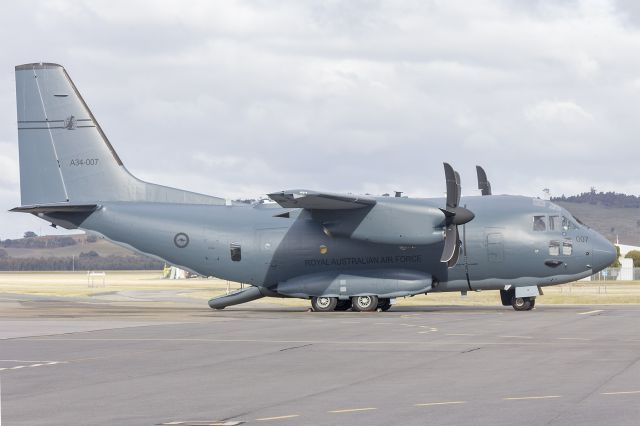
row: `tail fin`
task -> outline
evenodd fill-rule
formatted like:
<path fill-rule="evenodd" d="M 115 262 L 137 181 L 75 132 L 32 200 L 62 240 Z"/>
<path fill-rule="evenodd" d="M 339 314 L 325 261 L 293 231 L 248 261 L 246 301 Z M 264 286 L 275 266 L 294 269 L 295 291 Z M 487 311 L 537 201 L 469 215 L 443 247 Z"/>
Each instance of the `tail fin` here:
<path fill-rule="evenodd" d="M 18 133 L 20 164 L 21 205 L 37 205 L 57 203 L 84 204 L 105 201 L 128 201 L 175 202 L 205 204 L 225 204 L 223 199 L 148 183 L 139 180 L 128 172 L 67 73 L 62 66 L 50 63 L 36 63 L 16 66 L 16 90 L 18 117 Z"/>

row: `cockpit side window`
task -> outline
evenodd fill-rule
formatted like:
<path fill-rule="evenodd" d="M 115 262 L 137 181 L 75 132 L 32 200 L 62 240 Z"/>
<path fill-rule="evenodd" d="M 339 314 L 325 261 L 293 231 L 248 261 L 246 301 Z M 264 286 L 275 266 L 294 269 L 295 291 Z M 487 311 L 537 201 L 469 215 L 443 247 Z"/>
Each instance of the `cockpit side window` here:
<path fill-rule="evenodd" d="M 577 225 L 572 221 L 565 216 L 562 216 L 562 227 L 565 231 L 569 230 L 573 230 L 578 229 Z"/>
<path fill-rule="evenodd" d="M 546 217 L 543 215 L 535 215 L 533 219 L 533 230 L 536 231 L 546 231 Z"/>
<path fill-rule="evenodd" d="M 559 256 L 560 252 L 560 242 L 558 241 L 550 241 L 549 244 L 549 255 L 554 256 Z"/>
<path fill-rule="evenodd" d="M 572 255 L 572 243 L 569 241 L 564 241 L 562 247 L 562 253 L 563 255 L 568 256 Z"/>
<path fill-rule="evenodd" d="M 553 215 L 549 216 L 549 230 L 552 231 L 560 230 L 561 225 L 560 218 L 558 215 Z"/>

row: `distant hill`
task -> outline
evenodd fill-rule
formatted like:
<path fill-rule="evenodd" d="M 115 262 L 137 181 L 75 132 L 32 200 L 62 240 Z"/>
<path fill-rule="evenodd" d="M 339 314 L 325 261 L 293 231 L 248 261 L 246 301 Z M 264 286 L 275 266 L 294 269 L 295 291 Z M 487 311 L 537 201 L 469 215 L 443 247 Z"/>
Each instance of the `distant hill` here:
<path fill-rule="evenodd" d="M 611 192 L 597 192 L 593 189 L 578 195 L 557 197 L 550 199 L 555 203 L 565 208 L 584 223 L 597 231 L 614 243 L 618 237 L 620 244 L 640 246 L 640 197 L 633 195 Z"/>
<path fill-rule="evenodd" d="M 127 249 L 112 243 L 107 240 L 90 235 L 81 234 L 79 235 L 57 236 L 39 236 L 17 239 L 9 239 L 0 241 L 0 270 L 118 270 L 159 269 L 163 268 L 163 263 L 155 259 L 140 255 Z"/>
<path fill-rule="evenodd" d="M 565 202 L 585 204 L 595 205 L 599 205 L 607 207 L 630 208 L 640 208 L 640 197 L 633 195 L 629 195 L 621 193 L 611 192 L 597 192 L 595 188 L 593 188 L 588 192 L 584 192 L 578 195 L 555 197 L 551 198 L 551 201 L 558 202 Z"/>

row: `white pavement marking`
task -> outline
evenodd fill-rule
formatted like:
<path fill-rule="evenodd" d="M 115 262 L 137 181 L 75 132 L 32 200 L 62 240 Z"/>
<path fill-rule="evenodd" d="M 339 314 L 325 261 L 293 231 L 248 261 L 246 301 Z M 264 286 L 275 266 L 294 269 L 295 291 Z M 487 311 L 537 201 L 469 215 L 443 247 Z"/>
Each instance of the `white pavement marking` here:
<path fill-rule="evenodd" d="M 613 392 L 609 392 L 601 393 L 601 395 L 617 395 L 636 394 L 640 394 L 640 390 L 636 391 L 625 391 Z"/>
<path fill-rule="evenodd" d="M 262 421 L 281 420 L 288 419 L 298 417 L 300 416 L 298 414 L 294 414 L 292 415 L 287 415 L 271 417 L 260 418 L 254 419 L 257 421 Z"/>
<path fill-rule="evenodd" d="M 346 413 L 363 411 L 376 410 L 377 408 L 372 407 L 368 407 L 366 408 L 361 408 L 347 409 L 337 410 L 327 411 L 330 413 Z"/>
<path fill-rule="evenodd" d="M 586 341 L 591 341 L 592 339 L 585 338 L 573 337 L 559 337 L 558 340 L 569 340 Z"/>
<path fill-rule="evenodd" d="M 586 315 L 596 313 L 603 312 L 603 310 L 591 310 L 593 311 L 581 312 L 577 314 L 579 315 Z"/>
<path fill-rule="evenodd" d="M 533 339 L 533 337 L 529 336 L 524 336 L 506 335 L 502 335 L 497 337 L 506 338 L 511 338 L 528 339 Z"/>
<path fill-rule="evenodd" d="M 538 396 L 518 397 L 508 397 L 502 399 L 504 400 L 528 400 L 543 399 L 560 398 L 563 396 L 557 395 L 548 395 L 546 396 Z"/>
<path fill-rule="evenodd" d="M 433 406 L 446 405 L 459 404 L 463 404 L 467 402 L 465 401 L 448 401 L 446 402 L 439 402 L 423 403 L 415 404 L 415 406 Z"/>
<path fill-rule="evenodd" d="M 50 361 L 48 362 L 31 364 L 29 365 L 19 365 L 11 367 L 4 367 L 0 368 L 0 371 L 9 370 L 17 370 L 25 368 L 29 368 L 47 366 L 55 365 L 60 364 L 65 364 L 68 362 L 66 361 Z"/>

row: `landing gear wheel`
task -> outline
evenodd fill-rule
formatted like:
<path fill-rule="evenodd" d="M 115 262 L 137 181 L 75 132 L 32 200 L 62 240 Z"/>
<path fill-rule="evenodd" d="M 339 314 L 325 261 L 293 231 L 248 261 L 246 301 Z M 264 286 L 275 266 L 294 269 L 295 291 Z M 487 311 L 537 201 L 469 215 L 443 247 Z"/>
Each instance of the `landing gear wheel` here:
<path fill-rule="evenodd" d="M 535 299 L 528 297 L 523 297 L 519 298 L 514 296 L 511 301 L 512 307 L 517 311 L 527 311 L 533 309 L 533 307 L 535 303 Z"/>
<path fill-rule="evenodd" d="M 375 311 L 378 305 L 378 297 L 374 295 L 368 295 L 364 296 L 356 296 L 352 297 L 352 310 L 360 312 L 366 312 Z"/>
<path fill-rule="evenodd" d="M 335 310 L 338 311 L 345 311 L 351 308 L 352 304 L 350 299 L 346 300 L 338 300 Z"/>
<path fill-rule="evenodd" d="M 528 310 L 532 310 L 534 308 L 536 299 L 533 297 L 531 298 L 530 299 L 530 306 Z"/>
<path fill-rule="evenodd" d="M 382 298 L 378 300 L 377 309 L 378 309 L 382 311 L 387 311 L 392 307 L 390 299 L 386 298 Z"/>
<path fill-rule="evenodd" d="M 336 307 L 338 302 L 337 298 L 333 297 L 319 296 L 321 297 L 312 297 L 311 302 L 312 308 L 314 312 L 327 312 L 334 311 Z"/>

